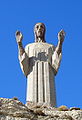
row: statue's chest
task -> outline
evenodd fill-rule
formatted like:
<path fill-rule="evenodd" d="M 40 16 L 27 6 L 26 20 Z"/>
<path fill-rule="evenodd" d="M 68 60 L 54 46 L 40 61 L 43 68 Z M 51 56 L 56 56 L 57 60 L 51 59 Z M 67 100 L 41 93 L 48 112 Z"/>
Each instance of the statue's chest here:
<path fill-rule="evenodd" d="M 40 44 L 38 46 L 38 44 L 34 46 L 30 46 L 29 49 L 29 57 L 34 56 L 38 57 L 36 56 L 41 55 L 44 56 L 42 55 L 49 56 L 51 53 L 52 55 L 52 48 L 51 47 L 46 45 Z"/>
<path fill-rule="evenodd" d="M 51 59 L 52 53 L 53 53 L 52 48 L 51 46 L 43 44 L 37 44 L 35 45 L 29 46 L 28 49 L 28 54 L 29 58 L 34 59 L 37 61 L 37 60 L 42 61 L 46 61 L 50 59 Z"/>

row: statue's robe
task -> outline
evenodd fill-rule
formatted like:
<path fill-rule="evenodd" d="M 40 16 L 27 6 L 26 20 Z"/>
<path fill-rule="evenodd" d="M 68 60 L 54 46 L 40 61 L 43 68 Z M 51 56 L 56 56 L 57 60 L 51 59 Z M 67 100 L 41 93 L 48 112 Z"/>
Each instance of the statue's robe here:
<path fill-rule="evenodd" d="M 21 57 L 19 54 L 19 57 L 21 68 L 23 72 L 27 78 L 28 79 L 27 82 L 27 96 L 26 101 L 29 102 L 45 104 L 52 106 L 55 106 L 56 104 L 56 95 L 55 88 L 54 77 L 56 74 L 58 70 L 60 64 L 61 58 L 61 52 L 59 56 L 58 55 L 56 51 L 54 46 L 50 44 L 41 42 L 40 43 L 36 42 L 37 43 L 28 44 L 25 48 L 25 52 Z"/>

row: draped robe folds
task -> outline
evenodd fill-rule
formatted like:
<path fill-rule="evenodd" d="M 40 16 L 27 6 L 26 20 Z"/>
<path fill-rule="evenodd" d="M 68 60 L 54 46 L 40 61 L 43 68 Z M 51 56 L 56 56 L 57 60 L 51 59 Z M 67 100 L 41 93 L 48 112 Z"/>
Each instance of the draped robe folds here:
<path fill-rule="evenodd" d="M 61 58 L 61 52 L 58 57 L 58 55 L 56 51 L 55 52 L 55 47 L 52 45 L 47 43 L 39 42 L 35 42 L 37 43 L 28 44 L 25 48 L 25 53 L 22 55 L 20 56 L 19 54 L 19 59 L 21 68 L 23 72 L 27 78 L 28 79 L 27 82 L 27 94 L 26 101 L 29 102 L 45 104 L 52 106 L 56 106 L 56 94 L 54 77 L 56 74 L 58 70 L 60 64 Z"/>

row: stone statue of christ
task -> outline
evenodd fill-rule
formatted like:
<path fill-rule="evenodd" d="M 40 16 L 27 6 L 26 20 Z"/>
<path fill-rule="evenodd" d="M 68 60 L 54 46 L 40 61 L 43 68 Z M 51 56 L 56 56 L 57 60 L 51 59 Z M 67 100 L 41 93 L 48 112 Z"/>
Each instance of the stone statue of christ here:
<path fill-rule="evenodd" d="M 18 46 L 19 55 L 19 59 L 21 68 L 27 79 L 27 94 L 26 99 L 27 105 L 30 101 L 30 103 L 39 104 L 43 105 L 56 106 L 56 95 L 55 88 L 54 75 L 55 77 L 58 71 L 58 67 L 59 68 L 62 55 L 62 44 L 64 40 L 65 34 L 65 33 L 62 29 L 58 34 L 58 43 L 56 47 L 54 45 L 46 43 L 45 37 L 45 33 L 46 29 L 44 24 L 42 23 L 37 23 L 34 28 L 35 40 L 35 42 L 27 45 L 26 46 L 24 50 L 22 43 L 23 36 L 20 31 L 17 31 L 16 34 L 16 38 Z"/>

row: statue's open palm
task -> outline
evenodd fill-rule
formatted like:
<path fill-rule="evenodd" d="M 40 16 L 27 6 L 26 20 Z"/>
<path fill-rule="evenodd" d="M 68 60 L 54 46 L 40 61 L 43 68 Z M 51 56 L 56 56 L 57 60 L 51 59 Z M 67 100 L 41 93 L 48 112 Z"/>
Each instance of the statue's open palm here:
<path fill-rule="evenodd" d="M 23 36 L 21 32 L 19 31 L 17 31 L 16 34 L 16 39 L 17 43 L 18 43 L 22 42 Z"/>
<path fill-rule="evenodd" d="M 65 32 L 66 31 L 62 30 L 58 33 L 58 40 L 61 42 L 63 42 L 65 37 Z"/>

